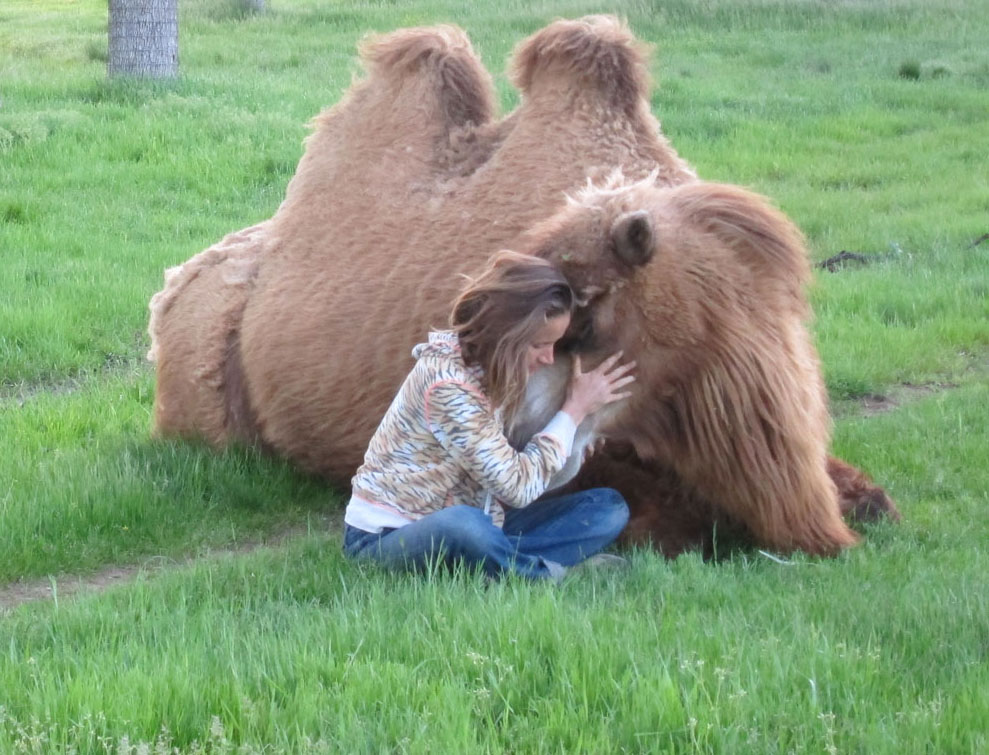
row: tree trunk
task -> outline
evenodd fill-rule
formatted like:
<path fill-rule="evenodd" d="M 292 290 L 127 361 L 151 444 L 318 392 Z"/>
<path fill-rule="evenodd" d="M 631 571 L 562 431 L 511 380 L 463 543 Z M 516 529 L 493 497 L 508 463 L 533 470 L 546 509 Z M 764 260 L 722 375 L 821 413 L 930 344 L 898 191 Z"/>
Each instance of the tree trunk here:
<path fill-rule="evenodd" d="M 176 76 L 178 71 L 178 0 L 109 0 L 109 39 L 107 72 L 109 77 L 124 76 L 163 78 Z"/>

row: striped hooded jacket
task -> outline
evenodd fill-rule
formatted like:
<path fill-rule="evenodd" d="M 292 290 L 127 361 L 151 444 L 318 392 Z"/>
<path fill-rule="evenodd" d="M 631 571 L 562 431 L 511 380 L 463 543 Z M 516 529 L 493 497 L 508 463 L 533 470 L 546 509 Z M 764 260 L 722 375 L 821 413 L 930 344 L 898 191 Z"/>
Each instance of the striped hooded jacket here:
<path fill-rule="evenodd" d="M 465 504 L 485 509 L 498 527 L 504 523 L 504 506 L 524 507 L 540 496 L 546 489 L 552 476 L 564 466 L 572 446 L 575 429 L 572 419 L 562 411 L 519 452 L 509 444 L 500 414 L 483 392 L 480 368 L 465 366 L 456 334 L 448 331 L 430 332 L 427 343 L 417 345 L 411 353 L 417 361 L 373 435 L 362 465 L 352 479 L 352 497 L 345 516 L 346 523 L 369 532 L 379 532 L 385 527 L 398 527 L 452 505 Z"/>

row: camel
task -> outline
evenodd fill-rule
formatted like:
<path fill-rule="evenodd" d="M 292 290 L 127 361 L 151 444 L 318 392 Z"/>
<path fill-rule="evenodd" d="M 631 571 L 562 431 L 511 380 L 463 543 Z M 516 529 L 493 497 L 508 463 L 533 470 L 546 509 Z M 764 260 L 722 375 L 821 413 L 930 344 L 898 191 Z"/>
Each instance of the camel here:
<path fill-rule="evenodd" d="M 576 485 L 603 482 L 624 491 L 633 514 L 626 540 L 649 543 L 668 555 L 709 543 L 712 524 L 729 521 L 762 546 L 830 555 L 858 541 L 840 515 L 899 516 L 891 499 L 858 470 L 826 455 L 830 426 L 819 368 L 806 329 L 806 251 L 793 225 L 754 194 L 703 182 L 671 146 L 649 108 L 648 56 L 624 24 L 608 16 L 591 16 L 552 23 L 517 46 L 510 71 L 522 101 L 514 112 L 496 119 L 492 83 L 462 30 L 449 26 L 401 30 L 366 40 L 360 50 L 366 73 L 337 104 L 318 116 L 284 200 L 272 218 L 226 238 L 166 274 L 166 287 L 151 300 L 151 359 L 156 362 L 155 433 L 204 439 L 218 448 L 232 442 L 254 443 L 342 486 L 349 481 L 382 414 L 411 366 L 410 350 L 429 328 L 443 327 L 461 275 L 477 272 L 491 253 L 504 248 L 547 255 L 563 268 L 586 301 L 564 349 L 594 358 L 598 346 L 586 331 L 619 335 L 628 356 L 645 364 L 670 363 L 637 386 L 636 412 L 667 419 L 647 434 L 622 411 L 593 429 L 609 441 L 604 452 L 577 477 Z M 704 425 L 705 449 L 743 457 L 704 458 L 694 436 L 669 415 L 670 391 L 681 390 L 730 414 L 731 400 L 701 367 L 710 329 L 688 327 L 659 341 L 649 334 L 681 322 L 672 310 L 685 302 L 683 318 L 696 308 L 655 274 L 652 261 L 694 252 L 713 236 L 721 246 L 744 245 L 747 263 L 730 267 L 745 278 L 701 268 L 745 309 L 766 291 L 779 298 L 747 323 L 767 330 L 755 339 L 801 352 L 788 355 L 792 391 L 779 398 L 809 405 L 777 408 L 788 424 L 771 432 L 778 463 L 789 464 L 788 443 L 800 448 L 797 467 L 779 473 L 764 458 L 752 465 L 738 433 L 752 429 L 741 422 Z M 676 226 L 679 236 L 642 264 L 615 257 L 612 230 L 601 225 L 604 212 L 587 197 L 651 197 L 623 212 L 654 223 L 692 191 L 731 197 L 735 205 L 773 219 L 767 226 L 744 226 L 738 238 L 721 237 L 694 217 Z M 749 333 L 729 329 L 723 335 L 752 357 L 734 399 L 745 402 L 773 396 L 772 353 L 749 354 Z M 761 263 L 764 242 L 791 266 L 784 277 L 767 274 L 759 291 L 745 287 Z M 564 237 L 601 264 L 575 268 L 563 246 L 545 241 L 565 226 Z M 746 496 L 731 496 L 735 474 L 745 476 Z M 721 222 L 716 200 L 696 210 Z M 792 489 L 776 485 L 776 477 L 790 479 Z M 812 424 L 797 429 L 795 416 Z"/>

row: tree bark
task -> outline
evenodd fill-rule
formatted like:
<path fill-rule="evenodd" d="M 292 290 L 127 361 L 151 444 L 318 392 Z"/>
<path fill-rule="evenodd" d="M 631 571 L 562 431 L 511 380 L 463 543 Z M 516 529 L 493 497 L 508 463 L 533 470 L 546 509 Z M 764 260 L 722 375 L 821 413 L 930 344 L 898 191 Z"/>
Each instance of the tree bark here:
<path fill-rule="evenodd" d="M 159 78 L 175 77 L 178 72 L 178 0 L 109 0 L 108 27 L 109 31 L 108 64 L 107 72 L 109 77 L 125 76 Z"/>

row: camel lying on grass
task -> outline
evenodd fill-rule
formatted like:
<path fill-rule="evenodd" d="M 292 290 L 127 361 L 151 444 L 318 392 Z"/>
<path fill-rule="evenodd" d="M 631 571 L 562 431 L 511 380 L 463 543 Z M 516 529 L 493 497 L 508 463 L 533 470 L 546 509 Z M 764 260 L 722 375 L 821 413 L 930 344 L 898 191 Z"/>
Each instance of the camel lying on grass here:
<path fill-rule="evenodd" d="M 807 330 L 808 259 L 800 232 L 763 198 L 735 187 L 702 182 L 668 142 L 650 111 L 646 56 L 626 27 L 608 16 L 555 22 L 522 42 L 514 52 L 511 77 L 523 96 L 517 110 L 497 120 L 491 81 L 461 30 L 447 26 L 403 30 L 370 39 L 360 49 L 367 75 L 318 118 L 284 201 L 272 219 L 233 234 L 166 274 L 166 286 L 151 300 L 151 353 L 158 374 L 154 419 L 157 434 L 203 438 L 217 447 L 234 441 L 258 444 L 342 485 L 348 483 L 379 420 L 412 364 L 409 352 L 430 327 L 443 327 L 461 276 L 478 271 L 491 253 L 504 248 L 545 256 L 561 267 L 584 302 L 561 349 L 560 365 L 574 352 L 589 366 L 619 347 L 639 365 L 634 397 L 592 428 L 608 442 L 571 484 L 613 486 L 626 496 L 632 513 L 625 540 L 650 543 L 668 555 L 710 543 L 713 525 L 734 527 L 761 546 L 831 555 L 859 539 L 842 518 L 899 517 L 892 500 L 855 468 L 828 456 L 830 422 L 818 360 Z M 532 386 L 542 413 L 556 411 L 563 382 L 551 374 Z M 519 443 L 540 416 L 514 418 Z"/>

